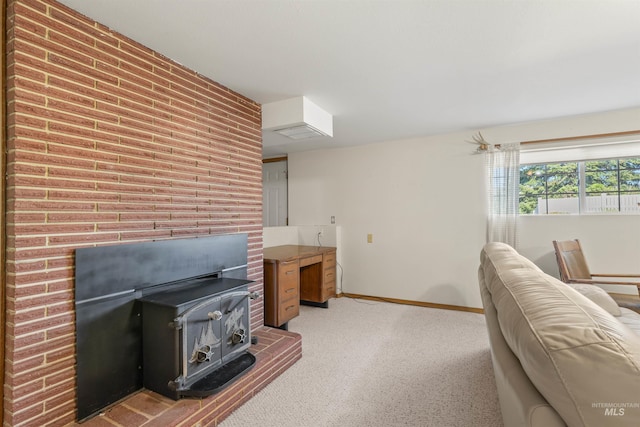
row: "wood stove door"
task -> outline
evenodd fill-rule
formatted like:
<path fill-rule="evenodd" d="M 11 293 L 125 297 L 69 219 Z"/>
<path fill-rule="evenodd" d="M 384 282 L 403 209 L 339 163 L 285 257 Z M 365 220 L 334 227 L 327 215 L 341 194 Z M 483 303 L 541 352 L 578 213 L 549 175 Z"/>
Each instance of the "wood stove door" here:
<path fill-rule="evenodd" d="M 245 350 L 249 348 L 251 339 L 250 335 L 249 304 L 248 292 L 230 292 L 223 296 L 221 302 L 221 310 L 224 314 L 222 327 L 223 339 L 221 351 L 222 357 L 224 363 L 236 357 Z"/>
<path fill-rule="evenodd" d="M 221 310 L 221 297 L 215 297 L 194 306 L 182 314 L 182 331 L 180 344 L 182 352 L 181 360 L 182 370 L 182 386 L 187 386 L 204 375 L 213 368 L 222 364 L 222 324 L 223 314 Z"/>

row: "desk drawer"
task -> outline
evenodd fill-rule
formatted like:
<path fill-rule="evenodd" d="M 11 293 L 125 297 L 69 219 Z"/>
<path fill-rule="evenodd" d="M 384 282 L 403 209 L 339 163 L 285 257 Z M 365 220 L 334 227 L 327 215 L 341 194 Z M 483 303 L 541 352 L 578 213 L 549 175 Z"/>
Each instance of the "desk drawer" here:
<path fill-rule="evenodd" d="M 336 296 L 336 284 L 335 280 L 330 282 L 325 282 L 325 284 L 322 290 L 322 300 L 326 301 L 328 299 Z"/>
<path fill-rule="evenodd" d="M 287 322 L 293 318 L 299 315 L 299 299 L 292 299 L 288 301 L 279 305 L 279 323 L 282 324 Z"/>
<path fill-rule="evenodd" d="M 285 281 L 281 281 L 278 285 L 278 299 L 281 304 L 286 301 L 293 299 L 298 300 L 299 296 L 298 280 L 287 280 Z"/>
<path fill-rule="evenodd" d="M 279 263 L 278 270 L 278 283 L 282 284 L 285 282 L 292 282 L 297 283 L 299 274 L 299 264 L 297 260 L 293 261 Z"/>
<path fill-rule="evenodd" d="M 326 253 L 324 256 L 324 264 L 325 268 L 334 267 L 335 267 L 336 263 L 336 255 L 335 251 L 330 253 Z"/>
<path fill-rule="evenodd" d="M 336 269 L 334 268 L 330 268 L 332 269 L 325 269 L 324 272 L 324 282 L 326 283 L 331 281 L 335 281 L 336 277 Z"/>

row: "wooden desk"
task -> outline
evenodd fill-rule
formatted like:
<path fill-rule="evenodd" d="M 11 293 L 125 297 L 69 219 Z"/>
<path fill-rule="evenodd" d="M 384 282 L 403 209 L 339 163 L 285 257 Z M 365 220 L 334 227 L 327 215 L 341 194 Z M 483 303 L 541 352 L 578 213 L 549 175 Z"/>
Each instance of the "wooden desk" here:
<path fill-rule="evenodd" d="M 323 247 L 292 245 L 284 245 L 264 249 L 264 293 L 265 325 L 287 329 L 286 323 L 299 314 L 299 303 L 328 308 L 328 300 L 336 295 L 336 247 Z"/>

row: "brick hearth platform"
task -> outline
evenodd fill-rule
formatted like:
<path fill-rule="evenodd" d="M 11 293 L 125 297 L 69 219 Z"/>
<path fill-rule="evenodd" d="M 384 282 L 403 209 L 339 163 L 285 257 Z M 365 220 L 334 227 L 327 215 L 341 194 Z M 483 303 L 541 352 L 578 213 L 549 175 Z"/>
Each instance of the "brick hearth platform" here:
<path fill-rule="evenodd" d="M 205 398 L 186 398 L 174 401 L 156 393 L 143 389 L 111 407 L 100 414 L 82 423 L 76 423 L 71 425 L 86 427 L 106 427 L 121 426 L 125 427 L 156 426 L 185 426 L 211 427 L 216 426 L 232 412 L 256 394 L 302 357 L 301 335 L 295 333 L 267 327 L 262 327 L 252 332 L 258 339 L 258 344 L 251 346 L 250 350 L 257 358 L 256 365 L 238 381 L 219 393 Z"/>

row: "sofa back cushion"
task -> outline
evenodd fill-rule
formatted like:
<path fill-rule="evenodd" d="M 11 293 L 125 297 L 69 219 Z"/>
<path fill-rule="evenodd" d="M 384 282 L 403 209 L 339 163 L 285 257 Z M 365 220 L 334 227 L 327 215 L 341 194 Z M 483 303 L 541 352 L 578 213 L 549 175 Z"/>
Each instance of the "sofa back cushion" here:
<path fill-rule="evenodd" d="M 567 283 L 566 285 L 572 288 L 592 301 L 614 316 L 619 317 L 622 313 L 620 308 L 610 295 L 603 289 L 595 285 L 589 284 Z"/>
<path fill-rule="evenodd" d="M 535 387 L 562 417 L 569 426 L 617 426 L 640 425 L 640 338 L 613 316 L 584 296 L 542 271 L 506 244 L 490 243 L 485 246 L 481 254 L 481 267 L 487 288 L 491 294 L 503 336 Z"/>

